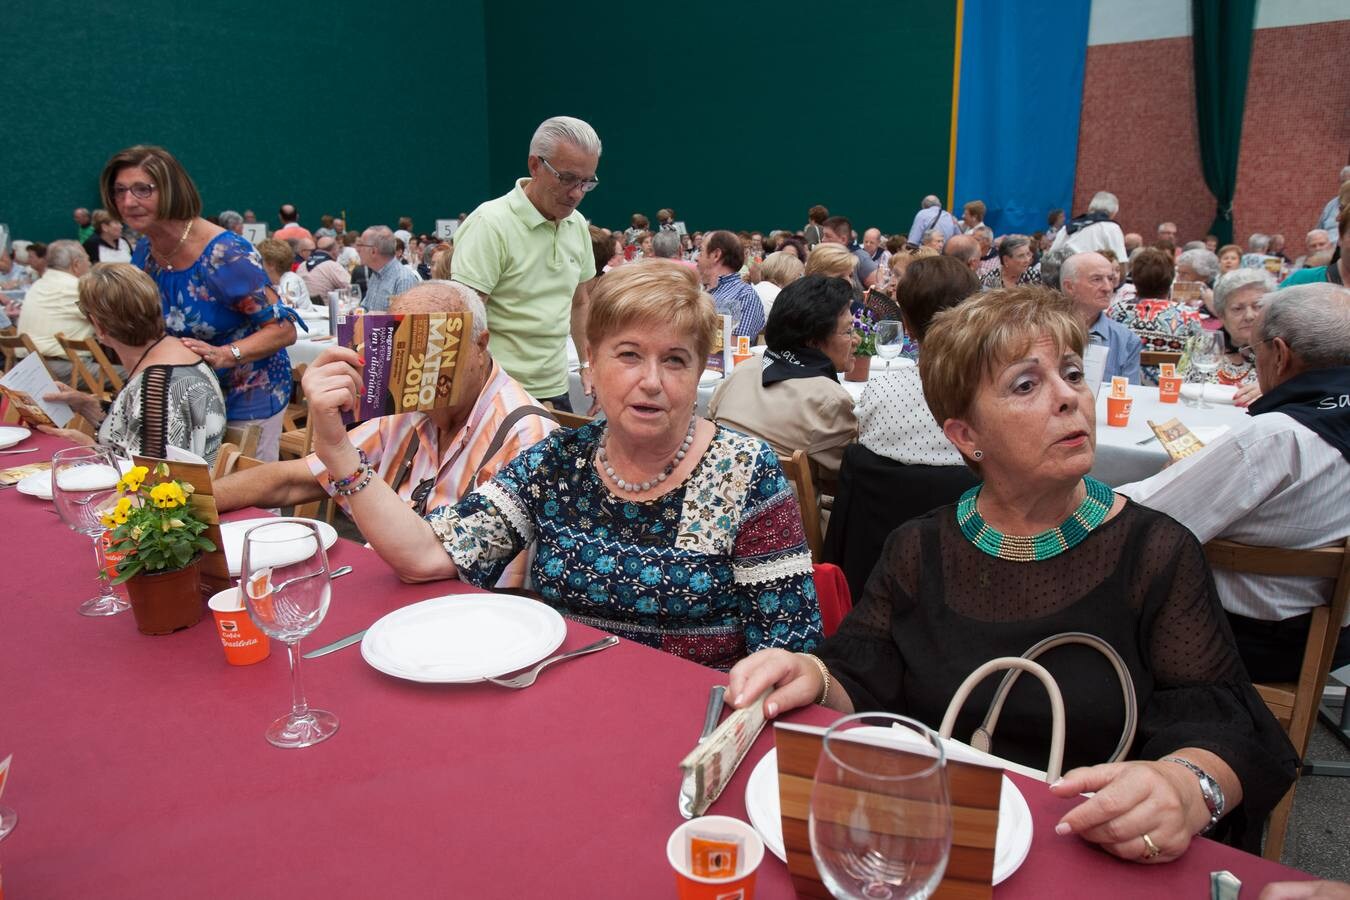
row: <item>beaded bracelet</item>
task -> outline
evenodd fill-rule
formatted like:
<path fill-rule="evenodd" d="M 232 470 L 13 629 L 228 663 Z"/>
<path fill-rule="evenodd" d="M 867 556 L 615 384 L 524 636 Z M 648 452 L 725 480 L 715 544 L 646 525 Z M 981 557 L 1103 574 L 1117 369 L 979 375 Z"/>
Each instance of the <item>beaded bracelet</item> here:
<path fill-rule="evenodd" d="M 334 484 L 334 492 L 341 496 L 351 496 L 366 488 L 371 482 L 374 470 L 370 465 L 365 464 L 348 479 L 344 479 L 341 486 Z M 353 484 L 354 479 L 361 479 Z"/>
<path fill-rule="evenodd" d="M 364 474 L 368 472 L 370 468 L 370 462 L 364 450 L 358 450 L 359 458 L 358 466 L 352 474 L 344 478 L 331 480 L 332 485 L 335 491 L 342 493 L 360 478 Z"/>
<path fill-rule="evenodd" d="M 831 680 L 827 666 L 819 658 L 812 654 L 804 653 L 803 655 L 812 661 L 820 670 L 823 680 L 823 687 L 819 698 L 814 702 L 818 705 L 826 705 L 828 698 L 831 685 Z"/>

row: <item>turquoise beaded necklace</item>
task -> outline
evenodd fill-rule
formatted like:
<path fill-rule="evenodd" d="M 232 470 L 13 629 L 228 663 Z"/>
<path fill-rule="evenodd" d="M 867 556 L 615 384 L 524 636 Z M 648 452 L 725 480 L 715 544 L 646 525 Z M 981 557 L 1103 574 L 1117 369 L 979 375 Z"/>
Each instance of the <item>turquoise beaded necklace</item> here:
<path fill-rule="evenodd" d="M 977 511 L 977 501 L 982 485 L 976 485 L 963 494 L 957 506 L 957 521 L 964 536 L 976 547 L 988 555 L 1019 562 L 1044 560 L 1060 554 L 1082 542 L 1088 534 L 1105 520 L 1114 503 L 1114 493 L 1111 487 L 1089 476 L 1085 476 L 1086 496 L 1072 515 L 1057 527 L 1029 536 L 1005 534 L 989 525 Z"/>

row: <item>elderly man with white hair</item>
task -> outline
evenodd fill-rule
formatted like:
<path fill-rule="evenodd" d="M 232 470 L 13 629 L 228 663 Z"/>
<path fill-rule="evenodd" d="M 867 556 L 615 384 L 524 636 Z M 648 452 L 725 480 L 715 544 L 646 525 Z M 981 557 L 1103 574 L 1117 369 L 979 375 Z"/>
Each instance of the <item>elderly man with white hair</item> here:
<path fill-rule="evenodd" d="M 456 502 L 494 475 L 500 467 L 558 426 L 489 355 L 485 308 L 476 293 L 465 286 L 445 281 L 428 281 L 390 300 L 389 309 L 395 313 L 469 312 L 474 320 L 466 342 L 461 345 L 459 364 L 464 383 L 460 401 L 454 406 L 371 419 L 347 432 L 340 417 L 343 400 L 360 391 L 360 370 L 354 352 L 347 348 L 326 349 L 306 370 L 302 384 L 315 425 L 315 452 L 304 459 L 275 462 L 233 473 L 213 483 L 216 505 L 222 511 L 252 506 L 290 505 L 333 497 L 371 540 L 374 548 L 404 580 L 418 581 L 437 576 L 427 568 L 444 562 L 445 553 L 410 558 L 407 547 L 386 545 L 380 537 L 386 528 L 366 526 L 402 518 L 413 527 L 431 529 L 420 517 L 427 510 Z M 341 495 L 332 483 L 369 464 L 374 473 L 367 488 Z M 497 586 L 516 587 L 524 584 L 524 558 L 509 567 Z"/>
<path fill-rule="evenodd" d="M 1295 270 L 1303 268 L 1307 264 L 1307 260 L 1320 252 L 1333 250 L 1333 242 L 1331 233 L 1323 229 L 1318 228 L 1308 232 L 1305 238 L 1305 255 L 1298 258 L 1293 267 Z"/>
<path fill-rule="evenodd" d="M 63 239 L 51 242 L 46 251 L 46 271 L 28 290 L 19 320 L 19 332 L 29 336 L 54 376 L 61 380 L 69 379 L 72 367 L 65 352 L 54 336 L 61 332 L 68 338 L 77 339 L 93 336 L 94 327 L 78 307 L 78 280 L 90 267 L 89 257 L 83 247 L 76 241 Z"/>
<path fill-rule="evenodd" d="M 390 298 L 403 293 L 420 282 L 414 269 L 397 258 L 397 239 L 386 225 L 368 227 L 355 244 L 361 263 L 369 271 L 362 307 L 369 312 L 387 312 Z"/>
<path fill-rule="evenodd" d="M 566 340 L 569 330 L 580 357 L 583 391 L 591 393 L 585 327 L 588 305 L 588 283 L 594 276 L 594 258 L 588 225 L 577 208 L 587 193 L 598 185 L 596 173 L 602 148 L 598 135 L 586 121 L 560 115 L 540 123 L 531 140 L 527 158 L 528 178 L 519 179 L 511 192 L 480 205 L 462 224 L 456 234 L 451 278 L 476 290 L 485 299 L 493 327 L 491 350 L 502 366 L 537 398 L 569 412 Z"/>
<path fill-rule="evenodd" d="M 1339 191 L 1327 202 L 1318 220 L 1316 227 L 1331 234 L 1336 233 L 1340 210 Z M 1340 170 L 1338 182 L 1338 186 L 1343 185 L 1350 181 L 1350 165 L 1346 165 Z"/>
<path fill-rule="evenodd" d="M 1052 251 L 1066 245 L 1078 253 L 1107 249 L 1113 252 L 1117 260 L 1123 260 L 1128 258 L 1123 231 L 1115 221 L 1119 211 L 1119 202 L 1115 195 L 1106 191 L 1099 191 L 1092 198 L 1087 212 L 1073 219 L 1057 234 L 1052 246 Z"/>
<path fill-rule="evenodd" d="M 1303 549 L 1343 543 L 1350 534 L 1350 289 L 1322 282 L 1285 288 L 1265 296 L 1252 344 L 1262 396 L 1249 407 L 1252 423 L 1213 440 L 1202 452 L 1179 461 L 1152 478 L 1116 489 L 1136 502 L 1171 515 L 1192 531 L 1201 542 L 1223 538 L 1250 545 Z M 1294 576 L 1257 576 L 1218 570 L 1214 577 L 1247 670 L 1255 681 L 1296 681 L 1313 608 L 1327 603 L 1330 581 Z M 1349 621 L 1343 622 L 1332 668 L 1350 663 Z"/>
<path fill-rule="evenodd" d="M 334 237 L 325 235 L 314 241 L 301 238 L 296 252 L 302 261 L 295 271 L 304 283 L 311 298 L 326 303 L 330 291 L 346 292 L 350 282 L 350 272 L 335 259 L 337 251 Z"/>
<path fill-rule="evenodd" d="M 1090 344 L 1105 346 L 1107 354 L 1102 381 L 1118 376 L 1127 378 L 1131 384 L 1141 384 L 1140 364 L 1142 341 L 1133 331 L 1105 314 L 1113 299 L 1115 289 L 1114 264 L 1100 253 L 1094 251 L 1070 255 L 1060 266 L 1058 275 L 1062 293 L 1072 302 L 1076 314 L 1086 330 Z"/>
<path fill-rule="evenodd" d="M 914 217 L 908 236 L 909 243 L 919 246 L 925 232 L 934 229 L 940 231 L 944 242 L 954 234 L 961 233 L 961 225 L 955 216 L 944 208 L 940 199 L 935 195 L 928 195 L 922 201 L 921 208 Z"/>

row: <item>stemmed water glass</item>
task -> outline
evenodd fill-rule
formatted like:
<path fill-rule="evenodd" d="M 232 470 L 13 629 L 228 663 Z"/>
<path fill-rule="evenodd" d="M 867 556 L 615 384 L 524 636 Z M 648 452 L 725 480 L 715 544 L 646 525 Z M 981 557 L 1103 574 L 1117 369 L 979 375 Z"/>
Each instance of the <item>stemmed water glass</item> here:
<path fill-rule="evenodd" d="M 1201 331 L 1193 337 L 1189 363 L 1197 371 L 1203 375 L 1198 406 L 1202 409 L 1214 408 L 1205 401 L 1205 390 L 1210 375 L 1217 371 L 1225 351 L 1222 331 Z"/>
<path fill-rule="evenodd" d="M 108 504 L 115 498 L 121 473 L 111 449 L 99 446 L 68 448 L 57 452 L 52 459 L 51 470 L 53 503 L 62 520 L 74 531 L 92 538 L 98 570 L 100 594 L 80 604 L 79 613 L 88 616 L 106 616 L 122 612 L 130 608 L 126 600 L 117 595 L 107 583 L 106 566 L 101 541 L 105 528 L 100 519 Z"/>
<path fill-rule="evenodd" d="M 308 707 L 301 682 L 298 642 L 321 624 L 331 600 L 330 568 L 317 525 L 305 520 L 279 519 L 252 527 L 244 535 L 240 572 L 242 593 L 251 618 L 268 637 L 286 644 L 290 661 L 292 693 L 292 712 L 273 721 L 264 734 L 269 742 L 281 748 L 303 748 L 317 743 L 335 734 L 339 721 L 333 713 Z"/>
<path fill-rule="evenodd" d="M 886 361 L 886 367 L 889 368 L 891 360 L 897 358 L 902 352 L 905 334 L 902 323 L 896 320 L 881 320 L 876 324 L 875 343 L 877 355 Z"/>
<path fill-rule="evenodd" d="M 929 897 L 945 873 L 952 841 L 952 822 L 944 753 L 938 736 L 917 721 L 893 714 L 863 713 L 845 717 L 833 724 L 825 734 L 810 802 L 809 831 L 812 855 L 823 882 L 833 897 L 850 900 L 882 900 Z"/>
<path fill-rule="evenodd" d="M 349 284 L 346 290 L 345 300 L 340 311 L 344 314 L 350 314 L 360 307 L 362 300 L 362 291 L 360 285 L 356 284 Z"/>

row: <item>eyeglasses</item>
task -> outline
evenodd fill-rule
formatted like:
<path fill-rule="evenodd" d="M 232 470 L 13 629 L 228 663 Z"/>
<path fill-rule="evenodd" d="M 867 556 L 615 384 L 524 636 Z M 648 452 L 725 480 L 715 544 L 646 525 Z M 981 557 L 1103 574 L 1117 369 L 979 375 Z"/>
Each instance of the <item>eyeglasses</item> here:
<path fill-rule="evenodd" d="M 549 162 L 547 158 L 540 156 L 540 161 L 555 177 L 564 188 L 568 190 L 579 187 L 585 193 L 592 191 L 598 186 L 598 179 L 594 177 L 584 179 L 572 173 L 559 173 Z"/>
<path fill-rule="evenodd" d="M 141 182 L 137 182 L 129 186 L 115 185 L 112 189 L 112 194 L 115 200 L 120 200 L 123 196 L 129 192 L 135 197 L 143 200 L 148 199 L 152 196 L 156 189 L 156 185 Z"/>
<path fill-rule="evenodd" d="M 1255 351 L 1257 347 L 1275 340 L 1272 338 L 1270 339 L 1264 339 L 1254 343 L 1242 345 L 1242 346 L 1238 348 L 1238 353 L 1246 355 L 1255 355 Z"/>

